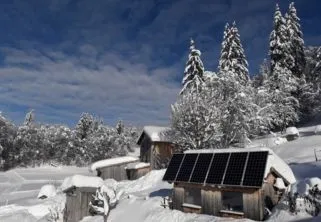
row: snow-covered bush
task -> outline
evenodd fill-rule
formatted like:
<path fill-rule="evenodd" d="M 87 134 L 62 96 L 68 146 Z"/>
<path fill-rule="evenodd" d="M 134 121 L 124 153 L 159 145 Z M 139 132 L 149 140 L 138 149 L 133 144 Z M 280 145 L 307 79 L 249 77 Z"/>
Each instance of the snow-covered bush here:
<path fill-rule="evenodd" d="M 321 209 L 321 192 L 319 188 L 321 184 L 321 180 L 319 178 L 315 177 L 313 178 L 308 178 L 304 180 L 298 181 L 294 184 L 291 185 L 291 188 L 289 193 L 288 194 L 288 199 L 289 203 L 290 211 L 294 213 L 302 212 L 306 212 L 312 215 L 313 216 L 317 216 L 319 213 Z"/>
<path fill-rule="evenodd" d="M 39 199 L 44 199 L 52 197 L 56 195 L 56 190 L 55 186 L 51 184 L 47 184 L 47 185 L 42 186 L 37 197 Z"/>

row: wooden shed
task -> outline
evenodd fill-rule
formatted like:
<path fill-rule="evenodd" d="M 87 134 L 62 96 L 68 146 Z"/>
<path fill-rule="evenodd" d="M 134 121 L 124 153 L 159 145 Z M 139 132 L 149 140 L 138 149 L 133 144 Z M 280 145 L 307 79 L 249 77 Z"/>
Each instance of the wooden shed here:
<path fill-rule="evenodd" d="M 242 149 L 202 150 L 188 151 L 183 154 L 174 154 L 170 162 L 163 179 L 164 180 L 174 184 L 172 196 L 172 207 L 183 212 L 189 212 L 207 214 L 224 217 L 247 218 L 260 221 L 264 219 L 265 208 L 272 209 L 278 202 L 290 184 L 294 183 L 296 180 L 290 167 L 271 150 L 267 148 L 253 148 L 247 149 Z"/>
<path fill-rule="evenodd" d="M 171 141 L 171 130 L 169 127 L 151 126 L 145 126 L 139 138 L 137 143 L 140 147 L 140 161 L 152 164 L 151 165 L 151 169 L 159 169 L 166 168 L 171 158 L 173 153 L 175 152 L 174 145 Z"/>
<path fill-rule="evenodd" d="M 103 180 L 108 179 L 114 179 L 117 181 L 126 180 L 130 179 L 127 176 L 126 168 L 128 164 L 133 163 L 138 163 L 139 159 L 137 157 L 127 156 L 123 156 L 125 157 L 120 157 L 102 160 L 98 161 L 94 163 L 90 166 L 90 171 L 93 172 L 97 171 L 97 176 L 101 177 Z"/>
<path fill-rule="evenodd" d="M 150 164 L 151 163 L 138 162 L 140 163 L 131 163 L 126 166 L 127 178 L 130 180 L 135 180 L 145 175 L 151 171 Z"/>
<path fill-rule="evenodd" d="M 92 195 L 94 195 L 97 188 L 103 185 L 103 180 L 98 177 L 92 177 L 79 175 L 75 175 L 67 178 L 63 181 L 62 186 L 62 190 L 66 195 L 66 202 L 63 215 L 63 222 L 76 222 L 80 221 L 84 217 L 90 215 L 89 210 L 89 203 L 92 199 Z"/>

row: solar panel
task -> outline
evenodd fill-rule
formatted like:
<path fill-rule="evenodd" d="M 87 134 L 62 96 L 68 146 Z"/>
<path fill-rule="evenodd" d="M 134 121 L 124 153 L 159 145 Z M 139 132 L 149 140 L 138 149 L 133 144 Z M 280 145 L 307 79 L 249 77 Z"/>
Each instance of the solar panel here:
<path fill-rule="evenodd" d="M 231 153 L 231 154 L 226 172 L 223 183 L 225 185 L 241 185 L 241 182 L 243 174 L 245 164 L 248 153 L 246 152 L 240 152 L 236 153 Z"/>
<path fill-rule="evenodd" d="M 213 184 L 221 184 L 225 170 L 230 153 L 216 153 L 213 158 L 212 163 L 210 167 L 206 181 L 206 183 Z"/>
<path fill-rule="evenodd" d="M 192 153 L 194 154 L 186 154 L 176 178 L 176 181 L 188 182 L 196 161 L 198 154 Z"/>
<path fill-rule="evenodd" d="M 163 180 L 168 181 L 174 181 L 176 177 L 178 171 L 184 156 L 184 154 L 173 154 L 173 155 L 171 159 L 167 169 L 163 178 Z"/>
<path fill-rule="evenodd" d="M 213 156 L 213 154 L 207 153 L 201 153 L 198 158 L 191 177 L 190 182 L 197 183 L 204 183 L 205 178 Z"/>
<path fill-rule="evenodd" d="M 258 187 L 262 186 L 265 168 L 268 155 L 268 151 L 263 151 L 265 152 L 253 152 L 249 153 L 249 156 L 246 169 L 245 172 L 242 186 L 253 186 Z"/>

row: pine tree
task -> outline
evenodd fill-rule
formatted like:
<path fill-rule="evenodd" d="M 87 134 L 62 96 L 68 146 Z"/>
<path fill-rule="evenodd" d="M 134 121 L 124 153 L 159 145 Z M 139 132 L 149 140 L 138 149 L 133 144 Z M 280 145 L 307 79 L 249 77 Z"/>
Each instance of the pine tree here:
<path fill-rule="evenodd" d="M 274 18 L 274 26 L 272 31 L 270 35 L 270 47 L 269 51 L 271 66 L 271 72 L 273 72 L 277 64 L 282 67 L 287 67 L 285 68 L 292 69 L 294 66 L 294 59 L 291 54 L 290 46 L 288 37 L 287 33 L 287 29 L 285 20 L 282 15 L 278 5 L 277 3 Z"/>
<path fill-rule="evenodd" d="M 218 67 L 219 73 L 222 73 L 223 71 L 228 69 L 229 59 L 229 55 L 231 44 L 231 33 L 230 35 L 231 28 L 230 30 L 229 25 L 228 22 L 225 26 L 224 32 L 223 35 L 223 40 L 221 44 L 221 48 L 222 47 L 219 61 L 219 65 Z"/>
<path fill-rule="evenodd" d="M 234 22 L 232 27 L 229 28 L 227 24 L 224 33 L 221 54 L 221 58 L 219 62 L 219 69 L 221 74 L 227 73 L 235 75 L 235 80 L 239 82 L 243 85 L 246 85 L 249 80 L 248 65 L 245 55 L 243 47 L 241 43 L 240 36 L 237 28 L 235 22 Z"/>
<path fill-rule="evenodd" d="M 270 68 L 269 63 L 266 58 L 260 66 L 259 74 L 253 77 L 253 79 L 252 84 L 254 88 L 258 88 L 264 85 L 270 75 Z"/>
<path fill-rule="evenodd" d="M 93 116 L 88 113 L 82 113 L 80 118 L 75 128 L 75 130 L 77 135 L 81 140 L 87 138 L 93 131 L 95 124 L 95 120 Z"/>
<path fill-rule="evenodd" d="M 190 45 L 190 51 L 188 61 L 187 61 L 184 73 L 184 77 L 182 81 L 183 87 L 180 93 L 181 94 L 182 94 L 188 89 L 191 91 L 201 91 L 202 87 L 204 84 L 204 78 L 203 76 L 204 72 L 204 68 L 203 63 L 200 57 L 201 56 L 201 52 L 195 48 L 195 44 L 193 40 L 191 38 Z"/>
<path fill-rule="evenodd" d="M 294 124 L 299 120 L 298 115 L 299 103 L 298 99 L 291 94 L 298 89 L 298 81 L 292 76 L 292 72 L 288 69 L 286 67 L 282 67 L 279 63 L 277 63 L 269 80 L 269 85 L 271 98 L 273 105 L 274 109 L 273 111 L 274 115 L 273 122 L 275 127 L 279 127 L 283 130 L 290 124 Z"/>
<path fill-rule="evenodd" d="M 116 130 L 119 135 L 123 134 L 124 132 L 124 125 L 122 121 L 123 120 L 119 120 L 116 126 Z"/>
<path fill-rule="evenodd" d="M 286 18 L 286 23 L 288 38 L 290 45 L 290 53 L 291 55 L 294 59 L 294 64 L 292 68 L 291 69 L 292 73 L 297 77 L 301 77 L 302 74 L 305 66 L 306 60 L 305 62 L 304 45 L 303 34 L 301 30 L 300 21 L 300 20 L 297 15 L 296 9 L 293 1 L 289 6 L 289 10 L 287 15 Z"/>
<path fill-rule="evenodd" d="M 25 117 L 24 124 L 24 125 L 29 126 L 34 123 L 35 116 L 34 115 L 34 110 L 30 110 L 26 115 Z"/>

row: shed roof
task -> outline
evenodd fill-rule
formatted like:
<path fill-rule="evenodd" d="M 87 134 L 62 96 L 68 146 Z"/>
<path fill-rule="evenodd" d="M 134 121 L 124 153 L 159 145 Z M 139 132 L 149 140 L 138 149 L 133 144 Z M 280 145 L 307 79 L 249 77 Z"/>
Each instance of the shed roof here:
<path fill-rule="evenodd" d="M 64 192 L 66 192 L 72 188 L 76 187 L 79 188 L 84 188 L 82 187 L 89 188 L 97 188 L 103 185 L 103 181 L 100 177 L 96 177 L 80 175 L 76 175 L 69 177 L 65 178 L 61 186 L 61 190 Z"/>
<path fill-rule="evenodd" d="M 92 172 L 97 171 L 95 170 L 100 169 L 102 168 L 116 165 L 120 164 L 124 164 L 134 162 L 136 162 L 140 160 L 136 157 L 130 156 L 122 156 L 124 157 L 120 157 L 114 158 L 101 160 L 93 163 L 90 167 L 89 170 Z"/>
<path fill-rule="evenodd" d="M 163 179 L 172 182 L 183 182 L 196 183 L 212 185 L 240 186 L 251 187 L 261 187 L 265 177 L 267 176 L 270 171 L 274 172 L 286 182 L 289 184 L 296 182 L 295 176 L 289 166 L 269 148 L 244 148 L 240 149 L 235 148 L 231 149 L 191 150 L 185 152 L 184 154 L 174 154 L 171 160 Z"/>
<path fill-rule="evenodd" d="M 138 145 L 140 145 L 145 134 L 146 135 L 150 138 L 150 140 L 153 142 L 171 142 L 170 133 L 171 129 L 170 127 L 152 126 L 145 126 L 137 142 Z"/>

